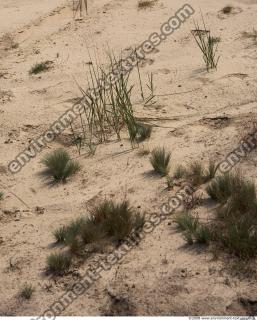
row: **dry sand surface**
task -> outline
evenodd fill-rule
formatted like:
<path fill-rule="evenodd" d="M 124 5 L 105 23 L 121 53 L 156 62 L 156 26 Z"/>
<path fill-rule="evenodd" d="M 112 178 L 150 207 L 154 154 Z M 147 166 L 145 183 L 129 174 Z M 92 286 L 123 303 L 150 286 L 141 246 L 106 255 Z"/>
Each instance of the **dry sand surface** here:
<path fill-rule="evenodd" d="M 79 157 L 75 146 L 70 144 L 70 130 L 65 131 L 17 174 L 11 174 L 7 169 L 7 164 L 35 138 L 45 131 L 73 102 L 80 94 L 76 81 L 83 87 L 87 87 L 89 51 L 98 50 L 103 60 L 106 43 L 116 53 L 133 48 L 146 39 L 183 5 L 183 1 L 158 0 L 152 8 L 138 9 L 138 0 L 89 0 L 89 12 L 81 19 L 73 20 L 72 2 L 57 0 L 0 0 L 0 133 L 1 152 L 0 163 L 0 191 L 4 191 L 4 198 L 0 205 L 0 315 L 39 315 L 46 309 L 80 278 L 92 263 L 105 254 L 95 254 L 64 277 L 53 277 L 45 273 L 46 257 L 56 250 L 52 233 L 56 228 L 87 212 L 88 205 L 107 198 L 118 200 L 128 199 L 133 206 L 147 213 L 160 212 L 160 207 L 176 190 L 166 191 L 165 178 L 157 178 L 148 174 L 152 170 L 148 155 L 139 157 L 137 149 L 133 149 L 125 135 L 121 142 L 114 139 L 98 146 L 94 157 L 83 154 Z M 171 151 L 171 172 L 177 164 L 200 160 L 206 165 L 210 158 L 220 162 L 239 142 L 247 125 L 256 119 L 257 85 L 257 39 L 241 36 L 245 32 L 252 32 L 257 26 L 257 0 L 220 1 L 208 0 L 187 0 L 197 12 L 183 26 L 144 59 L 141 65 L 142 78 L 146 78 L 148 73 L 153 73 L 157 96 L 155 105 L 147 107 L 137 103 L 140 99 L 138 85 L 133 92 L 135 116 L 154 126 L 151 138 L 143 144 L 146 149 L 162 146 Z M 198 315 L 202 314 L 229 315 L 249 315 L 257 312 L 257 289 L 256 280 L 252 274 L 244 274 L 233 268 L 233 257 L 214 256 L 209 249 L 196 245 L 188 246 L 170 218 L 162 223 L 110 270 L 102 273 L 102 277 L 84 294 L 63 311 L 61 315 L 100 315 L 109 314 L 160 315 Z M 73 176 L 68 183 L 52 187 L 46 186 L 38 175 L 42 167 L 40 161 L 45 154 L 60 147 L 65 147 L 73 157 L 77 157 L 82 167 L 81 172 Z M 193 19 L 200 19 L 201 10 L 208 26 L 221 40 L 219 47 L 220 60 L 217 71 L 206 72 L 201 55 L 190 32 L 194 27 Z M 240 163 L 242 170 L 256 182 L 256 155 L 254 152 Z M 53 61 L 50 70 L 36 75 L 30 75 L 29 71 L 36 62 Z M 17 295 L 26 282 L 32 284 L 35 290 L 30 300 L 20 299 Z M 225 15 L 219 11 L 228 4 L 234 7 L 233 13 Z"/>

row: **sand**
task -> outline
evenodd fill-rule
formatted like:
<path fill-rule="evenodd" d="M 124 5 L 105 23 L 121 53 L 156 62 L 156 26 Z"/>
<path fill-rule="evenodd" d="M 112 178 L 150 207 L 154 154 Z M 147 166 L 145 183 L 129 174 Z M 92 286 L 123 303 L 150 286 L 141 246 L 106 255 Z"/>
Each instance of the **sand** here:
<path fill-rule="evenodd" d="M 0 4 L 0 137 L 1 148 L 0 167 L 0 191 L 4 191 L 4 199 L 0 204 L 1 241 L 0 246 L 0 315 L 40 315 L 71 286 L 100 255 L 96 254 L 66 277 L 55 279 L 45 273 L 46 257 L 56 250 L 52 233 L 56 228 L 87 212 L 88 204 L 108 198 L 119 200 L 128 199 L 133 206 L 147 213 L 160 212 L 160 206 L 175 192 L 165 190 L 165 179 L 148 176 L 151 167 L 148 156 L 140 157 L 137 149 L 132 149 L 127 138 L 97 146 L 95 156 L 78 155 L 76 147 L 69 144 L 70 130 L 65 131 L 17 174 L 11 174 L 7 169 L 8 163 L 65 111 L 80 94 L 76 81 L 86 89 L 89 57 L 87 48 L 93 51 L 96 47 L 103 60 L 106 43 L 118 54 L 122 50 L 132 48 L 144 41 L 152 33 L 159 30 L 161 25 L 184 3 L 180 1 L 159 0 L 152 8 L 138 10 L 138 0 L 89 0 L 89 12 L 81 19 L 74 20 L 71 5 L 68 1 L 2 0 Z M 219 161 L 236 147 L 241 138 L 244 127 L 256 118 L 256 78 L 257 73 L 256 62 L 257 46 L 253 40 L 242 36 L 242 32 L 252 32 L 256 27 L 257 1 L 251 0 L 232 1 L 190 0 L 188 2 L 196 11 L 195 15 L 152 53 L 147 56 L 142 66 L 142 74 L 145 79 L 148 73 L 153 73 L 157 96 L 155 105 L 148 107 L 136 104 L 140 98 L 138 87 L 134 90 L 135 115 L 153 126 L 153 132 L 149 141 L 144 143 L 144 147 L 151 150 L 156 146 L 164 146 L 171 151 L 171 172 L 177 164 L 200 160 L 206 165 L 210 158 Z M 247 315 L 256 313 L 256 281 L 251 277 L 239 273 L 233 274 L 228 266 L 233 258 L 225 257 L 213 257 L 210 251 L 198 246 L 188 247 L 171 219 L 160 225 L 108 272 L 104 272 L 99 280 L 84 294 L 63 311 L 62 315 L 78 316 L 128 313 L 139 315 Z M 67 183 L 50 188 L 43 183 L 38 174 L 42 168 L 40 161 L 47 152 L 64 146 L 73 157 L 77 157 L 82 166 L 82 171 Z M 222 39 L 219 45 L 220 60 L 217 71 L 206 72 L 201 55 L 190 32 L 194 27 L 193 18 L 200 20 L 200 9 L 213 33 Z M 256 183 L 256 159 L 254 152 L 238 165 Z M 35 76 L 28 75 L 33 64 L 47 60 L 53 61 L 52 68 L 48 71 Z M 35 289 L 30 301 L 21 300 L 16 296 L 25 283 L 31 283 Z M 225 15 L 219 11 L 228 4 L 235 8 L 231 14 Z M 112 304 L 114 297 L 120 297 L 118 305 Z M 214 117 L 223 117 L 221 121 L 214 121 Z"/>

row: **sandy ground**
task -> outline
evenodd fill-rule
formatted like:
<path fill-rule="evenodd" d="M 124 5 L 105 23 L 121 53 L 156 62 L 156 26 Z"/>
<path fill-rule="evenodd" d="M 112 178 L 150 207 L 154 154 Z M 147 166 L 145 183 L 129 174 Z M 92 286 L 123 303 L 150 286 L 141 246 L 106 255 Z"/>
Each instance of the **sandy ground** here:
<path fill-rule="evenodd" d="M 86 262 L 67 277 L 56 280 L 44 274 L 47 255 L 55 250 L 50 247 L 54 241 L 52 233 L 57 227 L 85 213 L 88 204 L 105 198 L 122 199 L 126 198 L 136 207 L 150 213 L 159 212 L 161 204 L 172 195 L 174 191 L 165 191 L 165 179 L 157 179 L 147 175 L 151 168 L 148 156 L 140 157 L 137 150 L 132 150 L 128 140 L 114 141 L 98 146 L 94 157 L 80 156 L 79 160 L 83 168 L 80 174 L 76 175 L 67 184 L 52 188 L 45 186 L 37 174 L 42 168 L 40 161 L 44 154 L 59 147 L 65 147 L 74 157 L 78 156 L 76 148 L 66 144 L 69 131 L 65 132 L 17 174 L 12 176 L 7 170 L 7 164 L 35 138 L 72 105 L 70 101 L 80 95 L 74 79 L 86 88 L 87 63 L 89 59 L 87 47 L 91 50 L 98 49 L 101 55 L 107 43 L 115 52 L 134 47 L 142 42 L 175 12 L 184 3 L 178 0 L 159 0 L 152 9 L 138 10 L 138 0 L 89 0 L 89 14 L 81 20 L 73 21 L 70 2 L 58 0 L 1 0 L 0 9 L 0 140 L 1 146 L 0 169 L 0 189 L 6 194 L 0 205 L 1 242 L 0 247 L 0 315 L 37 315 L 41 313 L 82 275 L 92 261 Z M 208 25 L 216 36 L 221 38 L 219 49 L 220 61 L 217 71 L 206 73 L 200 54 L 190 33 L 193 26 L 193 19 L 184 24 L 178 31 L 145 59 L 142 68 L 143 77 L 153 71 L 157 95 L 157 104 L 151 107 L 135 106 L 135 115 L 153 125 L 153 134 L 144 147 L 151 149 L 159 145 L 164 146 L 172 152 L 172 170 L 176 164 L 199 160 L 206 164 L 210 158 L 219 161 L 236 146 L 241 137 L 244 126 L 256 118 L 257 86 L 257 45 L 253 40 L 242 37 L 243 32 L 252 32 L 256 27 L 257 1 L 251 0 L 229 1 L 236 11 L 227 16 L 220 13 L 221 8 L 228 4 L 226 0 L 188 0 L 196 10 L 195 19 L 199 18 L 201 9 Z M 107 272 L 83 295 L 64 311 L 62 315 L 100 315 L 108 313 L 111 306 L 111 296 L 122 296 L 129 304 L 124 306 L 125 312 L 139 315 L 207 315 L 256 314 L 257 288 L 255 279 L 233 273 L 225 256 L 213 259 L 211 252 L 200 247 L 187 247 L 181 235 L 176 231 L 172 222 L 166 221 L 149 235 L 117 265 Z M 28 73 L 32 64 L 47 60 L 53 61 L 53 69 L 33 77 Z M 256 159 L 254 153 L 239 165 L 256 182 Z M 20 301 L 17 294 L 26 281 L 36 287 L 31 301 Z M 226 116 L 224 121 L 216 121 L 211 118 Z M 135 91 L 134 102 L 138 101 L 140 93 Z"/>

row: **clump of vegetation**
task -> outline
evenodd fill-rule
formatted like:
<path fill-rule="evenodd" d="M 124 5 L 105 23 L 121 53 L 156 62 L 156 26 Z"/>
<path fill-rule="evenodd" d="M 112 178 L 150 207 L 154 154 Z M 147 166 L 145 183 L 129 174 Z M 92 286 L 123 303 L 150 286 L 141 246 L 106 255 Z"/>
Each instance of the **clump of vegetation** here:
<path fill-rule="evenodd" d="M 48 271 L 56 275 L 60 275 L 61 276 L 68 272 L 68 271 L 70 268 L 72 260 L 72 257 L 69 255 L 62 253 L 53 253 L 49 255 L 47 259 L 47 265 Z"/>
<path fill-rule="evenodd" d="M 188 177 L 189 177 L 193 185 L 200 185 L 204 183 L 205 181 L 205 174 L 203 165 L 198 161 L 196 161 L 192 163 L 191 162 L 188 173 Z"/>
<path fill-rule="evenodd" d="M 54 182 L 66 182 L 67 178 L 73 175 L 81 169 L 80 165 L 77 161 L 71 160 L 70 156 L 69 155 L 66 151 L 62 149 L 58 149 L 47 155 L 43 158 L 42 162 L 46 167 L 46 169 L 40 174 L 48 178 L 50 178 L 54 180 Z"/>
<path fill-rule="evenodd" d="M 144 216 L 142 216 L 137 212 L 136 212 L 130 207 L 128 202 L 124 201 L 120 203 L 115 203 L 115 202 L 107 200 L 95 207 L 91 213 L 91 220 L 94 224 L 99 226 L 113 241 L 117 242 L 121 241 L 131 233 L 134 228 L 136 230 L 143 226 L 144 222 Z"/>
<path fill-rule="evenodd" d="M 79 11 L 80 15 L 80 17 L 82 17 L 83 9 L 85 8 L 87 14 L 88 12 L 88 4 L 87 0 L 73 0 L 73 11 L 74 19 Z"/>
<path fill-rule="evenodd" d="M 179 228 L 183 233 L 184 237 L 189 244 L 196 242 L 207 244 L 211 242 L 219 248 L 223 248 L 241 259 L 250 259 L 257 256 L 257 200 L 255 187 L 252 182 L 244 178 L 240 172 L 234 172 L 218 176 L 210 182 L 206 189 L 210 197 L 219 204 L 214 212 L 217 219 L 212 219 L 206 224 L 201 223 L 199 218 L 194 216 L 188 212 L 177 215 L 174 220 L 177 224 Z M 214 172 L 212 165 L 208 172 Z M 187 210 L 192 209 L 191 202 L 190 206 L 186 207 Z"/>
<path fill-rule="evenodd" d="M 179 214 L 174 218 L 174 222 L 178 225 L 179 230 L 183 231 L 183 235 L 188 244 L 193 244 L 194 242 L 204 244 L 209 244 L 210 241 L 212 237 L 211 232 L 208 226 L 200 223 L 198 218 L 193 216 L 191 213 L 187 212 Z"/>
<path fill-rule="evenodd" d="M 192 34 L 195 40 L 197 45 L 201 51 L 202 52 L 207 71 L 209 72 L 210 69 L 217 69 L 218 61 L 219 61 L 219 57 L 217 57 L 217 52 L 218 46 L 217 37 L 212 36 L 210 31 L 206 29 L 206 27 L 204 21 L 203 22 L 203 28 L 199 28 L 201 27 L 196 23 L 195 26 L 195 30 L 192 30 Z"/>
<path fill-rule="evenodd" d="M 123 241 L 133 231 L 139 231 L 139 229 L 143 227 L 144 221 L 144 215 L 142 215 L 131 207 L 127 201 L 117 203 L 111 200 L 106 200 L 93 208 L 90 212 L 89 216 L 76 219 L 69 224 L 58 229 L 53 233 L 57 242 L 60 242 L 69 247 L 71 254 L 83 256 L 87 245 L 91 244 L 96 245 L 111 243 L 116 245 Z M 61 264 L 62 268 L 62 257 L 59 263 L 60 257 L 55 255 L 50 259 L 54 260 L 52 264 Z"/>
<path fill-rule="evenodd" d="M 257 218 L 257 208 L 256 193 L 254 184 L 243 177 L 239 171 L 234 173 L 227 173 L 221 176 L 216 177 L 214 181 L 211 182 L 207 188 L 207 192 L 213 200 L 217 201 L 220 204 L 216 211 L 217 216 L 219 221 L 216 225 L 216 239 L 221 245 L 240 258 L 247 259 L 255 257 L 257 253 L 257 232 L 256 228 Z"/>
<path fill-rule="evenodd" d="M 219 176 L 213 181 L 209 184 L 206 190 L 209 195 L 212 199 L 217 201 L 222 204 L 226 204 L 229 199 L 229 205 L 232 206 L 233 204 L 233 209 L 236 209 L 240 211 L 247 210 L 251 209 L 251 208 L 256 206 L 256 194 L 255 187 L 253 183 L 245 179 L 239 171 L 235 173 L 227 173 L 221 176 Z"/>
<path fill-rule="evenodd" d="M 155 4 L 158 1 L 156 0 L 139 0 L 138 4 L 138 8 L 141 9 L 152 8 Z"/>
<path fill-rule="evenodd" d="M 251 39 L 254 43 L 255 45 L 257 41 L 257 32 L 254 28 L 252 32 L 243 32 L 242 34 L 243 38 Z"/>
<path fill-rule="evenodd" d="M 188 212 L 184 212 L 184 213 L 177 214 L 174 219 L 174 221 L 177 225 L 180 231 L 186 231 L 188 230 L 192 232 L 194 232 L 197 228 L 199 224 L 199 222 L 197 218 L 193 217 L 193 215 L 192 214 Z"/>
<path fill-rule="evenodd" d="M 136 123 L 135 137 L 134 135 L 133 139 L 134 141 L 139 142 L 145 141 L 145 140 L 150 138 L 152 130 L 152 127 L 148 125 L 140 123 Z"/>
<path fill-rule="evenodd" d="M 165 176 L 168 175 L 169 171 L 169 165 L 171 154 L 171 153 L 166 151 L 163 146 L 163 148 L 156 148 L 151 152 L 151 156 L 150 161 L 155 172 L 161 175 L 161 176 Z"/>
<path fill-rule="evenodd" d="M 173 178 L 177 179 L 181 179 L 186 177 L 187 176 L 187 172 L 186 168 L 183 167 L 185 166 L 179 165 L 175 168 L 173 176 Z"/>
<path fill-rule="evenodd" d="M 2 192 L 0 192 L 0 201 L 3 200 L 4 196 L 4 193 Z"/>
<path fill-rule="evenodd" d="M 166 189 L 169 190 L 173 189 L 174 185 L 174 183 L 173 178 L 168 175 L 166 178 L 166 185 L 167 185 Z"/>
<path fill-rule="evenodd" d="M 52 65 L 52 61 L 46 61 L 44 62 L 38 63 L 36 64 L 30 69 L 29 74 L 38 74 L 42 72 L 46 71 L 50 69 Z"/>
<path fill-rule="evenodd" d="M 232 13 L 233 7 L 229 5 L 227 6 L 226 6 L 222 9 L 222 13 L 224 14 L 228 14 Z"/>
<path fill-rule="evenodd" d="M 193 193 L 193 194 L 189 196 L 184 198 L 183 201 L 183 205 L 186 210 L 191 210 L 201 205 L 202 203 L 202 194 L 198 193 Z"/>
<path fill-rule="evenodd" d="M 150 150 L 147 148 L 144 147 L 144 146 L 141 148 L 139 148 L 137 154 L 140 156 L 145 156 L 150 154 Z"/>
<path fill-rule="evenodd" d="M 23 288 L 21 289 L 20 294 L 19 294 L 21 298 L 29 300 L 30 299 L 32 295 L 35 290 L 31 284 L 25 284 Z"/>

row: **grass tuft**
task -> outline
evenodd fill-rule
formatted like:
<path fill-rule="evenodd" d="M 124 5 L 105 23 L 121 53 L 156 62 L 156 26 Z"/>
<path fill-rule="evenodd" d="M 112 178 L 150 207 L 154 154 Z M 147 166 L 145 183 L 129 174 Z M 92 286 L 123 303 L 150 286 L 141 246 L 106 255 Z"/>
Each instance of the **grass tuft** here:
<path fill-rule="evenodd" d="M 141 9 L 152 8 L 155 4 L 158 1 L 156 0 L 139 0 L 138 4 L 138 8 Z"/>
<path fill-rule="evenodd" d="M 185 166 L 179 165 L 175 168 L 175 170 L 173 176 L 173 178 L 177 179 L 181 179 L 186 177 L 187 176 L 187 172 L 186 168 L 183 167 Z"/>
<path fill-rule="evenodd" d="M 0 201 L 3 200 L 4 196 L 4 193 L 2 192 L 0 192 Z"/>
<path fill-rule="evenodd" d="M 191 31 L 197 45 L 201 51 L 203 55 L 203 59 L 205 63 L 208 73 L 210 69 L 217 69 L 218 61 L 219 61 L 219 57 L 217 57 L 217 52 L 218 46 L 217 37 L 212 36 L 210 31 L 206 29 L 205 23 L 203 19 L 203 26 L 202 30 L 198 24 L 199 23 L 195 23 L 195 30 Z"/>
<path fill-rule="evenodd" d="M 32 295 L 35 290 L 31 284 L 25 284 L 23 288 L 21 289 L 20 294 L 19 294 L 21 298 L 29 300 L 30 299 Z"/>
<path fill-rule="evenodd" d="M 194 242 L 202 244 L 207 244 L 207 246 L 212 238 L 212 235 L 210 230 L 208 226 L 200 223 L 198 218 L 194 217 L 191 213 L 187 212 L 184 213 L 180 214 L 179 214 L 174 218 L 174 222 L 178 225 L 179 230 L 183 231 L 183 235 L 188 244 L 193 244 Z"/>
<path fill-rule="evenodd" d="M 143 225 L 144 221 L 144 217 L 139 214 L 138 212 L 134 212 L 127 201 L 124 201 L 120 203 L 116 203 L 110 200 L 110 201 L 107 200 L 95 207 L 91 213 L 91 218 L 94 223 L 101 227 L 104 233 L 106 233 L 110 238 L 116 242 L 121 241 L 131 233 L 133 229 L 138 229 Z"/>
<path fill-rule="evenodd" d="M 39 63 L 36 64 L 30 69 L 29 74 L 33 75 L 34 74 L 38 74 L 42 72 L 44 72 L 50 69 L 52 64 L 52 62 L 50 61 L 47 61 Z"/>
<path fill-rule="evenodd" d="M 136 126 L 136 128 L 134 140 L 138 142 L 142 142 L 150 138 L 152 130 L 152 127 L 148 125 L 140 123 L 137 123 Z"/>
<path fill-rule="evenodd" d="M 197 218 L 193 217 L 192 213 L 186 212 L 185 213 L 181 213 L 176 215 L 174 219 L 174 221 L 177 225 L 180 231 L 190 231 L 191 233 L 195 231 L 197 228 L 199 224 L 199 222 Z"/>
<path fill-rule="evenodd" d="M 46 168 L 42 173 L 43 176 L 52 178 L 56 182 L 66 182 L 66 179 L 74 174 L 80 170 L 81 168 L 78 162 L 76 161 L 71 160 L 70 156 L 69 155 L 66 151 L 62 149 L 58 149 L 47 155 L 45 157 L 42 161 L 42 162 L 46 167 Z"/>
<path fill-rule="evenodd" d="M 163 148 L 156 148 L 151 152 L 151 156 L 150 161 L 155 172 L 161 175 L 161 176 L 165 176 L 168 175 L 169 171 L 169 167 L 170 157 L 171 156 L 170 152 L 165 151 L 165 149 Z"/>
<path fill-rule="evenodd" d="M 191 162 L 188 173 L 188 177 L 191 181 L 193 185 L 200 185 L 204 183 L 206 179 L 205 177 L 205 173 L 203 165 L 198 161 L 196 161 L 192 163 Z"/>
<path fill-rule="evenodd" d="M 61 253 L 53 253 L 47 257 L 47 267 L 50 272 L 56 275 L 60 275 L 61 276 L 65 274 L 69 269 L 71 265 L 72 260 L 71 256 Z"/>
<path fill-rule="evenodd" d="M 111 200 L 106 200 L 99 204 L 92 209 L 88 217 L 82 217 L 72 221 L 70 224 L 61 227 L 54 232 L 55 239 L 59 242 L 61 242 L 68 246 L 71 254 L 82 256 L 85 252 L 85 246 L 91 244 L 103 246 L 103 244 L 107 244 L 111 242 L 118 244 L 124 240 L 133 231 L 137 231 L 142 228 L 145 220 L 143 215 L 133 209 L 126 200 L 120 203 L 116 203 Z M 58 261 L 59 257 L 50 258 Z M 52 264 L 56 264 L 55 260 Z"/>
<path fill-rule="evenodd" d="M 233 7 L 228 5 L 229 6 L 225 6 L 222 10 L 223 15 L 224 14 L 228 14 L 232 13 Z"/>

